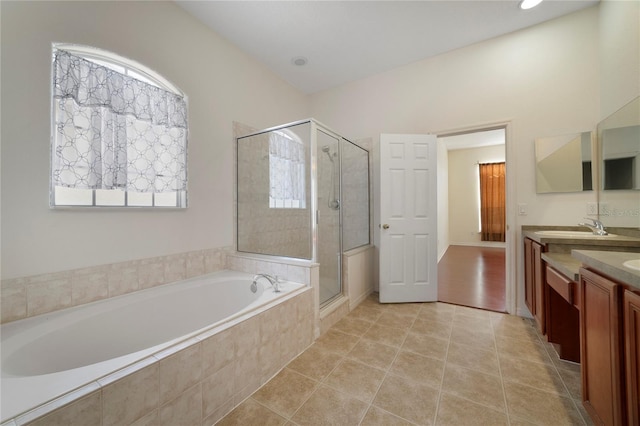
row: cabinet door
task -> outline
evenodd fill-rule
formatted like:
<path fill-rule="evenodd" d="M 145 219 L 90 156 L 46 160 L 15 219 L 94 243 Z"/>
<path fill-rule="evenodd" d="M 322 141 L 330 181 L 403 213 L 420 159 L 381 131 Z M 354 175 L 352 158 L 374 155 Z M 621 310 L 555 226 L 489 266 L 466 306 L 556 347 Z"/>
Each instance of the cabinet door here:
<path fill-rule="evenodd" d="M 626 290 L 624 294 L 624 313 L 625 347 L 625 373 L 627 396 L 626 394 L 627 410 L 629 424 L 640 425 L 640 401 L 639 397 L 640 393 L 640 323 L 640 294 Z"/>
<path fill-rule="evenodd" d="M 533 241 L 528 238 L 524 238 L 524 257 L 525 285 L 525 303 L 531 314 L 534 315 L 535 311 L 534 282 L 533 275 L 533 252 L 532 247 Z"/>
<path fill-rule="evenodd" d="M 595 423 L 609 425 L 623 425 L 626 416 L 623 409 L 623 382 L 621 370 L 622 365 L 621 332 L 621 288 L 619 284 L 581 267 L 580 274 L 581 299 L 580 304 L 580 321 L 583 397 L 583 404 Z"/>
<path fill-rule="evenodd" d="M 544 247 L 536 242 L 532 241 L 533 269 L 534 294 L 535 302 L 534 301 L 535 311 L 533 314 L 541 334 L 546 334 L 546 315 L 545 308 L 546 304 L 545 297 L 545 271 L 546 269 L 541 256 Z"/>

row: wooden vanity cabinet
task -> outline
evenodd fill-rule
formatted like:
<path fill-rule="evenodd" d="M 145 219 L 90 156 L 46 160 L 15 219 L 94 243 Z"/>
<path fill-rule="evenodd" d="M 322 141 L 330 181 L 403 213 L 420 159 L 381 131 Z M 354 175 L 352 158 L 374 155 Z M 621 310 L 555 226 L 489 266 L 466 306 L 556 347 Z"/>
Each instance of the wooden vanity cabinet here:
<path fill-rule="evenodd" d="M 524 260 L 525 282 L 525 303 L 535 320 L 539 330 L 542 334 L 546 334 L 545 297 L 545 271 L 544 264 L 542 260 L 542 254 L 545 250 L 545 246 L 534 241 L 529 238 L 524 238 Z"/>
<path fill-rule="evenodd" d="M 622 337 L 622 286 L 618 283 L 584 268 L 580 268 L 580 320 L 583 405 L 596 424 L 609 425 L 624 425 L 626 420 L 624 397 L 625 392 L 624 385 Z"/>
<path fill-rule="evenodd" d="M 533 271 L 533 251 L 532 247 L 533 241 L 528 238 L 524 238 L 524 252 L 525 292 L 524 291 L 525 299 L 525 303 L 527 307 L 533 316 L 535 310 L 535 305 Z"/>
<path fill-rule="evenodd" d="M 625 350 L 625 362 L 626 392 L 627 412 L 629 424 L 636 425 L 640 424 L 640 341 L 640 294 L 636 291 L 625 290 L 623 298 L 624 320 Z"/>

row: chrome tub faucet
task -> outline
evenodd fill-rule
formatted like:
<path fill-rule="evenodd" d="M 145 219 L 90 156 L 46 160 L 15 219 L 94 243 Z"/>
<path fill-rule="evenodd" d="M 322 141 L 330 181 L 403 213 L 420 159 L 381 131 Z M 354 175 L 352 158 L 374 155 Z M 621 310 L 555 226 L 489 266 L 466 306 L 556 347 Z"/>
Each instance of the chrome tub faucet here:
<path fill-rule="evenodd" d="M 273 276 L 266 274 L 256 274 L 253 278 L 252 284 L 251 284 L 250 288 L 253 293 L 257 293 L 257 282 L 259 278 L 265 278 L 271 285 L 274 289 L 274 292 L 278 293 L 280 292 L 279 283 L 280 285 L 280 280 L 278 276 Z"/>

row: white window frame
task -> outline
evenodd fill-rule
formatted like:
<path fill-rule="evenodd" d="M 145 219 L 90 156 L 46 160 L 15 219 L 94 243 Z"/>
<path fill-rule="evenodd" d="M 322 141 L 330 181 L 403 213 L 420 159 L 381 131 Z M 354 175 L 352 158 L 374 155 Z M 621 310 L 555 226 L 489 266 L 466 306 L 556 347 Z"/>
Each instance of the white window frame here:
<path fill-rule="evenodd" d="M 85 207 L 148 208 L 187 208 L 187 190 L 162 193 L 146 192 L 133 192 L 120 189 L 80 189 L 55 186 L 50 177 L 50 208 Z M 67 51 L 82 58 L 120 73 L 176 94 L 186 99 L 186 95 L 171 82 L 156 72 L 137 62 L 108 51 L 88 46 L 62 43 L 52 43 L 52 64 L 57 49 Z M 52 84 L 51 103 L 51 145 L 53 148 L 56 124 L 55 103 Z M 53 68 L 51 80 L 53 83 Z"/>

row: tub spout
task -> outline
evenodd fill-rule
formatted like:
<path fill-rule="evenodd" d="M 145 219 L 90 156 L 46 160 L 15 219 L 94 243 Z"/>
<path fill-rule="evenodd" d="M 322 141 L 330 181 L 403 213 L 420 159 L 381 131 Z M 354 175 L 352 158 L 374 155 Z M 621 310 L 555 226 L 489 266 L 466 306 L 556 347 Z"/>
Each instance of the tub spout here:
<path fill-rule="evenodd" d="M 271 285 L 274 289 L 274 292 L 278 293 L 280 290 L 279 286 L 280 280 L 278 276 L 273 277 L 273 276 L 266 274 L 256 274 L 253 279 L 253 281 L 250 288 L 253 293 L 257 292 L 257 282 L 260 277 L 265 278 Z"/>

